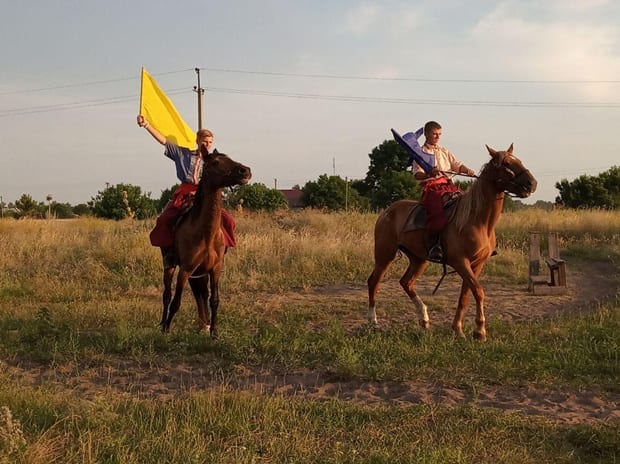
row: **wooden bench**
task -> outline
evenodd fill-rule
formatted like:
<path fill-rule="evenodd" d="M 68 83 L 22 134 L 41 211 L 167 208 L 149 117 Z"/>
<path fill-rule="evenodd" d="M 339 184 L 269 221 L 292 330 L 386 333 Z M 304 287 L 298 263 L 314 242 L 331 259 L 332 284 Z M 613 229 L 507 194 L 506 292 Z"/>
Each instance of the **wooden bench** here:
<path fill-rule="evenodd" d="M 565 262 L 563 259 L 555 258 L 546 258 L 545 261 L 550 271 L 550 276 L 551 280 L 550 285 L 553 286 L 557 286 L 566 287 L 566 277 Z"/>
<path fill-rule="evenodd" d="M 532 232 L 530 235 L 530 248 L 529 281 L 528 288 L 534 295 L 564 294 L 567 290 L 566 273 L 566 262 L 559 257 L 558 235 L 554 232 L 550 232 L 547 237 L 548 255 L 544 260 L 549 271 L 549 280 L 546 276 L 540 275 L 541 251 L 541 232 Z"/>

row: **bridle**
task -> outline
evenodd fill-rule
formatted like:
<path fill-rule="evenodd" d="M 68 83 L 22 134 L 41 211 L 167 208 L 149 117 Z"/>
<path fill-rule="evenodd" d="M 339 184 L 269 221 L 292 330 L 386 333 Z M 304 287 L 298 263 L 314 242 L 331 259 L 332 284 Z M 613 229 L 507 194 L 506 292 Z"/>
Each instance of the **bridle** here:
<path fill-rule="evenodd" d="M 517 195 L 510 190 L 519 190 L 523 189 L 523 184 L 521 181 L 522 177 L 530 178 L 531 174 L 528 169 L 524 168 L 519 172 L 517 173 L 509 166 L 505 164 L 503 160 L 499 165 L 492 162 L 494 167 L 499 169 L 501 173 L 505 174 L 507 176 L 500 176 L 493 181 L 498 185 L 500 190 L 510 197 L 517 197 Z M 508 154 L 504 159 L 509 158 L 515 158 Z"/>

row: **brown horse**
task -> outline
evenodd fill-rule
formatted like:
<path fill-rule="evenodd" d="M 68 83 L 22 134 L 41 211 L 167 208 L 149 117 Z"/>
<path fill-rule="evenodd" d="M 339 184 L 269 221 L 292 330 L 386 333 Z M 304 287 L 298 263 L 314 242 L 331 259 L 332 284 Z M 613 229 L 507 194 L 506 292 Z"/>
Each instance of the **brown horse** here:
<path fill-rule="evenodd" d="M 163 314 L 160 325 L 163 332 L 168 332 L 174 315 L 179 309 L 184 288 L 188 280 L 197 305 L 199 330 L 205 330 L 209 327 L 211 337 L 215 339 L 218 335 L 217 324 L 217 312 L 219 304 L 219 281 L 226 249 L 221 226 L 222 188 L 245 184 L 251 179 L 251 169 L 231 159 L 225 154 L 215 151 L 209 155 L 202 147 L 204 163 L 203 174 L 198 186 L 193 207 L 175 231 L 175 249 L 179 270 L 176 281 L 176 286 L 173 299 L 171 288 L 176 267 L 164 268 Z M 211 310 L 210 321 L 208 317 L 208 302 Z"/>
<path fill-rule="evenodd" d="M 501 215 L 505 192 L 524 199 L 536 190 L 537 181 L 513 153 L 513 144 L 505 151 L 497 151 L 487 146 L 491 159 L 482 169 L 476 181 L 457 201 L 452 218 L 441 234 L 446 264 L 452 267 L 463 278 L 456 312 L 452 325 L 456 336 L 465 337 L 462 327 L 470 290 L 476 300 L 476 327 L 473 334 L 475 339 L 486 341 L 486 331 L 484 307 L 484 291 L 478 279 L 485 263 L 496 247 L 495 227 Z M 401 200 L 390 205 L 377 219 L 374 232 L 375 242 L 374 248 L 375 266 L 368 280 L 369 308 L 367 317 L 371 323 L 377 324 L 375 301 L 379 283 L 399 250 L 409 258 L 409 266 L 400 280 L 400 284 L 420 313 L 420 326 L 426 328 L 430 326 L 427 307 L 415 291 L 415 283 L 428 265 L 428 255 L 426 243 L 426 229 L 404 231 L 405 223 L 417 201 Z"/>

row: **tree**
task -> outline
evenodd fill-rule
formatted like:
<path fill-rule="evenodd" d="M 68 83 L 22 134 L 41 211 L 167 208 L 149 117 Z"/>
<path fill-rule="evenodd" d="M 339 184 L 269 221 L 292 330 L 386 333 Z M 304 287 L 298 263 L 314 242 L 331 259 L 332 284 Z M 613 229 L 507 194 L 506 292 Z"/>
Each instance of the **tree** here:
<path fill-rule="evenodd" d="M 365 178 L 361 183 L 356 184 L 356 188 L 360 193 L 368 198 L 372 207 L 376 209 L 385 208 L 394 201 L 406 198 L 419 198 L 421 194 L 421 189 L 411 173 L 406 170 L 407 166 L 408 155 L 394 140 L 386 140 L 369 154 L 370 166 Z"/>
<path fill-rule="evenodd" d="M 620 167 L 614 166 L 607 171 L 602 173 L 600 176 L 602 180 L 604 188 L 607 190 L 608 194 L 609 208 L 616 209 L 620 209 Z"/>
<path fill-rule="evenodd" d="M 73 217 L 74 214 L 71 205 L 68 203 L 62 203 L 52 202 L 50 206 L 53 217 L 61 219 L 65 219 Z"/>
<path fill-rule="evenodd" d="M 87 216 L 93 214 L 92 208 L 89 205 L 82 203 L 73 207 L 72 212 L 73 210 L 73 213 L 79 216 Z"/>
<path fill-rule="evenodd" d="M 306 183 L 302 189 L 302 194 L 300 199 L 303 205 L 309 207 L 333 210 L 358 209 L 361 204 L 360 196 L 356 189 L 351 188 L 347 180 L 343 179 L 339 176 L 329 176 L 323 173 L 316 182 L 311 181 Z"/>
<path fill-rule="evenodd" d="M 597 176 L 582 175 L 571 182 L 564 179 L 554 185 L 559 190 L 560 194 L 556 199 L 556 203 L 571 208 L 595 208 L 616 209 L 620 208 L 620 168 L 615 166 Z"/>
<path fill-rule="evenodd" d="M 23 194 L 20 199 L 15 201 L 15 207 L 19 212 L 19 216 L 22 217 L 32 216 L 36 214 L 38 206 L 39 206 L 29 194 Z"/>
<path fill-rule="evenodd" d="M 240 205 L 244 208 L 253 211 L 274 211 L 278 209 L 288 208 L 288 201 L 282 192 L 276 189 L 269 188 L 261 183 L 254 183 L 232 188 L 225 196 L 225 205 L 230 208 L 235 208 Z"/>
<path fill-rule="evenodd" d="M 162 191 L 159 199 L 156 203 L 156 207 L 157 211 L 163 211 L 168 202 L 172 199 L 174 191 L 181 185 L 177 183 L 171 187 Z"/>
<path fill-rule="evenodd" d="M 150 194 L 142 194 L 140 187 L 127 184 L 118 184 L 98 192 L 97 196 L 92 198 L 90 204 L 95 216 L 104 218 L 120 220 L 120 219 L 131 218 L 143 219 L 155 216 L 157 212 L 154 201 L 150 198 Z"/>

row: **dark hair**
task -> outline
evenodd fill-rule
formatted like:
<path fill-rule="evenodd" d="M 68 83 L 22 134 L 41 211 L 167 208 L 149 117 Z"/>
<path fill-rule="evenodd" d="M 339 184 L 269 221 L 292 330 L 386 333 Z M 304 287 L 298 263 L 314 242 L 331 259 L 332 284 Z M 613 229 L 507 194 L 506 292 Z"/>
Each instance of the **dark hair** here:
<path fill-rule="evenodd" d="M 438 122 L 434 121 L 429 121 L 425 124 L 424 129 L 424 134 L 427 135 L 430 131 L 442 128 L 440 124 Z"/>

